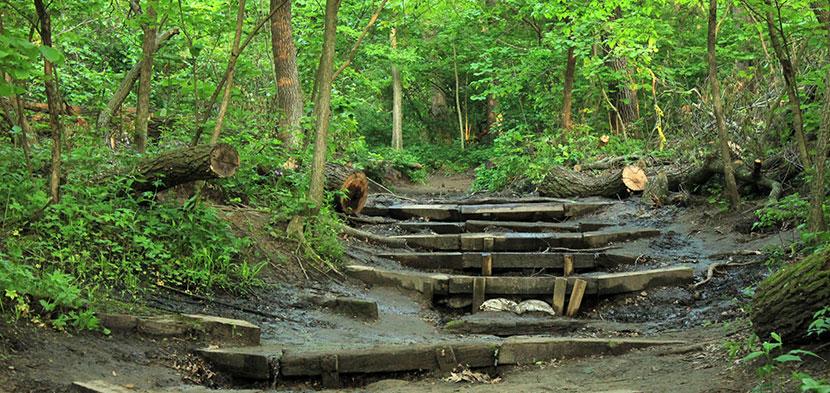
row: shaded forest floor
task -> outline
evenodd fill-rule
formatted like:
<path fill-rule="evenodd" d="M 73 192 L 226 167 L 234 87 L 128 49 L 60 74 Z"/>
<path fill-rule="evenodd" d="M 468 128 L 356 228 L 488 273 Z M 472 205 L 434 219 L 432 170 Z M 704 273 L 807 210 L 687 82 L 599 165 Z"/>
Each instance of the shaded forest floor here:
<path fill-rule="evenodd" d="M 702 200 L 687 208 L 671 207 L 651 208 L 641 204 L 635 196 L 588 218 L 593 221 L 607 221 L 633 227 L 657 227 L 663 236 L 626 243 L 620 251 L 635 256 L 645 255 L 644 264 L 659 266 L 677 262 L 694 268 L 696 281 L 703 278 L 710 263 L 732 261 L 748 264 L 726 270 L 698 289 L 668 287 L 589 302 L 582 308 L 589 318 L 639 324 L 638 335 L 683 340 L 688 344 L 634 351 L 620 356 L 558 360 L 501 371 L 499 384 L 458 384 L 430 375 L 380 375 L 358 380 L 355 391 L 435 392 L 466 391 L 485 392 L 528 392 L 551 391 L 596 392 L 747 392 L 757 384 L 754 365 L 736 364 L 727 350 L 744 342 L 750 334 L 744 316 L 745 290 L 767 275 L 766 256 L 743 251 L 765 251 L 775 246 L 784 247 L 795 238 L 795 233 L 743 234 L 736 232 L 753 210 L 728 216 Z M 241 297 L 217 296 L 222 304 L 162 290 L 146 293 L 140 302 L 146 305 L 132 310 L 137 313 L 185 312 L 211 314 L 247 320 L 262 327 L 263 344 L 278 343 L 290 348 L 320 350 L 381 344 L 430 342 L 473 338 L 444 333 L 438 327 L 453 315 L 430 309 L 415 297 L 390 288 L 371 287 L 312 269 L 311 262 L 296 257 L 296 246 L 270 234 L 263 228 L 268 219 L 255 211 L 225 209 L 228 218 L 240 233 L 253 238 L 270 259 L 265 275 L 266 286 Z M 103 379 L 122 385 L 151 388 L 193 383 L 216 387 L 269 387 L 255 384 L 237 385 L 190 352 L 206 344 L 191 337 L 155 338 L 130 334 L 61 333 L 30 322 L 0 325 L 0 391 L 21 392 L 71 391 L 71 381 Z M 433 174 L 425 184 L 397 184 L 392 191 L 411 199 L 459 198 L 465 195 L 472 181 L 469 174 L 449 175 Z M 311 303 L 312 297 L 332 294 L 376 301 L 381 315 L 377 322 L 364 322 L 330 312 Z M 364 264 L 379 264 L 363 254 L 368 246 L 348 239 L 345 246 Z M 319 390 L 319 382 L 299 381 L 272 387 L 277 390 Z M 819 377 L 827 377 L 826 363 L 807 362 Z M 788 371 L 776 374 L 776 383 L 791 388 Z M 394 198 L 388 195 L 377 195 L 373 198 Z"/>

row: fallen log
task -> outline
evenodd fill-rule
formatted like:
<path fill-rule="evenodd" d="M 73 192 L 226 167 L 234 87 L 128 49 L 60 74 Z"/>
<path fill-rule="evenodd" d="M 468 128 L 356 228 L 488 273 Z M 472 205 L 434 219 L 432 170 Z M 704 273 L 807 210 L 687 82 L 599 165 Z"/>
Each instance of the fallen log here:
<path fill-rule="evenodd" d="M 609 197 L 628 196 L 627 187 L 623 180 L 624 175 L 622 168 L 598 173 L 594 175 L 584 172 L 578 172 L 558 165 L 552 169 L 537 186 L 540 195 L 561 198 L 598 196 Z M 722 166 L 719 159 L 711 156 L 701 160 L 694 160 L 685 164 L 662 165 L 645 169 L 646 178 L 652 178 L 661 172 L 665 174 L 669 190 L 676 191 L 687 190 L 706 183 L 712 176 L 722 173 Z M 760 176 L 745 164 L 738 161 L 735 166 L 735 173 L 736 179 L 745 184 L 751 184 L 770 189 L 769 198 L 771 202 L 777 200 L 781 192 L 781 183 L 769 177 Z"/>
<path fill-rule="evenodd" d="M 343 192 L 335 197 L 335 207 L 336 211 L 348 214 L 359 214 L 363 209 L 366 203 L 368 196 L 368 179 L 363 172 L 339 164 L 327 163 L 325 172 L 326 178 L 326 191 Z"/>
<path fill-rule="evenodd" d="M 240 164 L 240 159 L 236 149 L 227 144 L 222 143 L 213 145 L 201 145 L 171 150 L 154 157 L 141 160 L 130 170 L 111 173 L 103 176 L 100 180 L 105 181 L 110 180 L 115 177 L 126 176 L 134 177 L 134 181 L 130 183 L 131 190 L 138 193 L 148 191 L 161 191 L 182 184 L 195 181 L 229 177 L 234 175 Z"/>
<path fill-rule="evenodd" d="M 808 327 L 812 322 L 814 313 L 830 304 L 830 249 L 813 254 L 791 265 L 787 266 L 765 279 L 757 288 L 753 298 L 750 316 L 755 332 L 763 339 L 768 339 L 773 332 L 780 334 L 785 344 L 812 342 L 818 342 L 827 338 L 808 334 Z"/>

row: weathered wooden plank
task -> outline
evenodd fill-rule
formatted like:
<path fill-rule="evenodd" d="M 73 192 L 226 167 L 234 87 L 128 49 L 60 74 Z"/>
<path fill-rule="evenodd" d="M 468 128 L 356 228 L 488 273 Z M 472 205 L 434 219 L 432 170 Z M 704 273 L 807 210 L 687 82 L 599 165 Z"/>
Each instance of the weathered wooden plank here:
<path fill-rule="evenodd" d="M 516 315 L 508 312 L 482 312 L 474 315 L 466 315 L 448 322 L 443 328 L 451 333 L 472 334 L 483 334 L 503 337 L 521 335 L 565 335 L 577 331 L 588 330 L 594 332 L 629 332 L 640 333 L 640 325 L 620 323 L 602 320 L 576 319 L 571 318 L 539 316 Z"/>
<path fill-rule="evenodd" d="M 683 344 L 683 341 L 660 340 L 628 338 L 603 339 L 599 338 L 560 338 L 556 337 L 546 338 L 511 337 L 505 340 L 500 349 L 498 359 L 499 365 L 514 365 L 533 364 L 538 361 L 547 361 L 553 359 L 573 358 L 603 355 L 618 355 L 633 349 L 664 345 L 674 345 Z"/>
<path fill-rule="evenodd" d="M 460 209 L 458 205 L 448 204 L 441 205 L 421 204 L 395 204 L 387 207 L 387 215 L 397 219 L 425 218 L 430 220 L 459 221 L 461 218 Z"/>
<path fill-rule="evenodd" d="M 689 267 L 677 266 L 636 272 L 609 273 L 592 276 L 591 279 L 597 282 L 596 290 L 598 295 L 608 295 L 640 291 L 646 289 L 667 286 L 676 286 L 688 284 L 693 281 L 694 270 Z"/>
<path fill-rule="evenodd" d="M 489 253 L 481 253 L 481 276 L 492 276 L 493 272 L 493 259 L 492 254 L 488 252 Z"/>
<path fill-rule="evenodd" d="M 345 274 L 370 285 L 391 286 L 423 293 L 425 288 L 431 288 L 432 294 L 447 294 L 449 277 L 450 276 L 442 274 L 428 273 L 408 271 L 395 271 L 379 269 L 360 265 L 350 265 L 345 268 Z"/>
<path fill-rule="evenodd" d="M 447 270 L 479 269 L 483 253 L 472 252 L 394 252 L 377 254 L 377 256 L 398 261 L 404 266 L 420 269 L 435 270 L 443 269 Z M 563 269 L 563 253 L 522 252 L 495 252 L 490 254 L 493 260 L 493 269 L 498 270 L 542 268 L 553 269 Z M 582 270 L 593 269 L 597 267 L 610 267 L 634 263 L 636 257 L 605 253 L 573 254 L 575 270 Z"/>
<path fill-rule="evenodd" d="M 563 256 L 563 276 L 567 277 L 573 274 L 575 268 L 574 265 L 574 258 L 572 254 L 566 254 L 564 255 Z"/>
<path fill-rule="evenodd" d="M 409 232 L 419 232 L 430 231 L 439 234 L 459 234 L 465 232 L 465 223 L 461 222 L 450 222 L 428 221 L 420 221 L 416 222 L 401 222 L 397 223 L 398 227 Z"/>
<path fill-rule="evenodd" d="M 567 292 L 568 280 L 562 276 L 555 278 L 553 295 L 552 302 L 552 306 L 557 316 L 558 315 L 563 315 L 566 292 Z"/>
<path fill-rule="evenodd" d="M 624 228 L 619 229 L 607 229 L 599 231 L 587 232 L 583 233 L 582 242 L 582 247 L 588 248 L 604 246 L 613 242 L 621 242 L 634 240 L 651 237 L 659 236 L 661 232 L 657 229 L 649 228 L 636 229 Z"/>
<path fill-rule="evenodd" d="M 632 292 L 637 292 L 654 287 L 684 285 L 693 280 L 693 269 L 686 267 L 671 267 L 643 271 L 616 273 L 609 273 L 567 277 L 569 289 L 573 287 L 575 278 L 586 281 L 585 295 L 611 295 Z M 346 266 L 346 274 L 361 280 L 368 284 L 393 286 L 422 292 L 425 282 L 432 283 L 435 295 L 473 294 L 473 281 L 476 276 L 435 274 L 416 272 L 386 270 L 357 265 Z M 556 277 L 485 276 L 485 295 L 550 296 L 554 289 Z"/>
<path fill-rule="evenodd" d="M 587 283 L 585 280 L 575 279 L 573 287 L 569 301 L 566 315 L 569 317 L 574 317 L 581 307 L 581 303 L 584 295 Z"/>
<path fill-rule="evenodd" d="M 389 238 L 404 240 L 409 247 L 414 247 L 432 250 L 453 251 L 461 250 L 461 235 L 455 234 L 449 234 L 429 235 L 420 234 L 416 235 L 410 235 L 392 236 Z"/>
<path fill-rule="evenodd" d="M 246 348 L 213 348 L 197 349 L 195 352 L 212 363 L 218 369 L 236 376 L 256 380 L 268 380 L 271 376 L 271 362 L 277 362 L 283 353 L 280 349 L 275 349 L 266 354 L 260 347 L 248 347 Z"/>
<path fill-rule="evenodd" d="M 579 223 L 535 222 L 509 221 L 481 220 L 467 220 L 465 223 L 465 228 L 467 232 L 504 232 L 504 230 L 520 232 L 579 232 L 582 230 Z"/>
<path fill-rule="evenodd" d="M 565 209 L 561 203 L 532 203 L 530 204 L 498 204 L 466 205 L 460 207 L 461 216 L 465 219 L 485 219 L 508 220 L 530 220 L 561 219 L 565 217 Z"/>
<path fill-rule="evenodd" d="M 461 270 L 465 268 L 470 268 L 477 267 L 477 265 L 465 266 L 465 253 L 457 252 L 394 252 L 392 253 L 380 253 L 376 254 L 378 257 L 391 259 L 399 262 L 404 266 L 420 269 L 434 270 L 439 269 L 444 269 Z M 480 261 L 480 254 L 476 253 L 470 253 L 471 263 L 473 258 L 479 257 Z"/>
<path fill-rule="evenodd" d="M 472 304 L 472 313 L 476 313 L 480 311 L 480 308 L 486 299 L 486 277 L 473 277 Z"/>
<path fill-rule="evenodd" d="M 572 203 L 567 203 L 563 205 L 564 209 L 564 213 L 565 217 L 575 217 L 584 215 L 596 212 L 603 208 L 610 206 L 614 204 L 613 202 L 574 202 Z"/>
<path fill-rule="evenodd" d="M 438 370 L 442 373 L 447 374 L 453 371 L 453 370 L 458 364 L 453 348 L 448 345 L 435 348 L 435 353 L 436 361 L 438 365 Z"/>
<path fill-rule="evenodd" d="M 395 372 L 417 370 L 432 370 L 437 368 L 437 362 L 435 358 L 435 345 L 421 344 L 417 345 L 379 346 L 370 348 L 332 351 L 328 352 L 302 352 L 286 349 L 280 362 L 280 373 L 285 376 L 296 376 L 321 375 L 320 359 L 325 356 L 337 356 L 338 362 L 338 370 L 340 374 L 358 373 Z"/>

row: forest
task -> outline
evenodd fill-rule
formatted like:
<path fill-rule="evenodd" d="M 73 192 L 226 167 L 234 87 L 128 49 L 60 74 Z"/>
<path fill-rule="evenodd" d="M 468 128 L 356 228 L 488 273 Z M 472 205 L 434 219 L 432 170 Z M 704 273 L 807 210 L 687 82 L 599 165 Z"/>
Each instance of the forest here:
<path fill-rule="evenodd" d="M 432 391 L 733 392 L 830 392 L 830 240 L 827 171 L 830 129 L 830 0 L 545 0 L 0 0 L 0 390 L 20 392 L 312 391 L 322 389 L 410 392 Z"/>

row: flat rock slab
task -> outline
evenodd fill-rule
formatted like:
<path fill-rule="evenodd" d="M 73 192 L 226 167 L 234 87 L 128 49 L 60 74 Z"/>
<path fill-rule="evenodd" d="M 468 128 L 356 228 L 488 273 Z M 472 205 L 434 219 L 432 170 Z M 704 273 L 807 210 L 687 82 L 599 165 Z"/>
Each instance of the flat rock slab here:
<path fill-rule="evenodd" d="M 685 344 L 681 341 L 652 340 L 623 338 L 604 339 L 543 337 L 539 338 L 515 337 L 502 340 L 471 342 L 448 342 L 425 344 L 380 345 L 368 348 L 342 349 L 331 351 L 297 351 L 290 349 L 278 350 L 262 347 L 257 355 L 252 355 L 249 349 L 237 349 L 231 348 L 223 350 L 227 356 L 239 351 L 239 358 L 258 356 L 262 359 L 273 359 L 270 367 L 279 371 L 274 377 L 322 376 L 336 381 L 341 374 L 391 373 L 417 371 L 444 371 L 454 365 L 463 364 L 471 368 L 492 367 L 498 365 L 519 365 L 556 359 L 611 355 L 617 355 L 632 349 L 664 345 Z M 237 364 L 230 367 L 225 363 L 214 362 L 217 368 L 238 377 L 250 378 L 250 373 Z M 217 350 L 200 350 L 201 355 L 215 353 Z"/>
<path fill-rule="evenodd" d="M 392 286 L 426 293 L 425 288 L 429 288 L 429 295 L 467 295 L 473 293 L 473 282 L 476 276 L 438 274 L 404 271 L 393 271 L 358 265 L 350 265 L 345 268 L 346 274 L 371 285 Z M 693 280 L 694 269 L 686 267 L 670 267 L 664 268 L 630 272 L 571 276 L 567 278 L 569 282 L 568 289 L 573 288 L 573 281 L 578 278 L 587 282 L 585 295 L 612 295 L 631 292 L 637 292 L 656 287 L 685 285 Z M 485 295 L 552 296 L 556 277 L 490 276 L 485 278 Z"/>
<path fill-rule="evenodd" d="M 376 302 L 348 297 L 333 297 L 315 296 L 310 299 L 312 303 L 327 308 L 336 313 L 353 318 L 369 321 L 376 321 L 379 317 L 378 306 Z"/>
<path fill-rule="evenodd" d="M 628 338 L 611 339 L 601 338 L 550 338 L 528 337 L 512 337 L 505 340 L 501 345 L 498 358 L 499 364 L 519 365 L 533 364 L 538 361 L 547 361 L 553 359 L 575 358 L 597 356 L 618 355 L 632 350 L 656 346 L 684 344 L 683 341 L 660 340 Z"/>
<path fill-rule="evenodd" d="M 518 315 L 508 312 L 483 312 L 465 316 L 447 323 L 443 329 L 453 333 L 474 334 L 483 334 L 499 336 L 532 335 L 540 334 L 545 335 L 564 335 L 580 330 L 584 330 L 608 332 L 639 332 L 638 326 L 630 324 L 625 324 L 599 320 L 591 320 L 544 316 L 532 316 Z"/>
<path fill-rule="evenodd" d="M 542 251 L 552 248 L 584 249 L 600 247 L 610 243 L 627 241 L 650 237 L 659 236 L 660 231 L 656 229 L 615 229 L 581 233 L 475 233 L 453 234 L 424 234 L 393 236 L 389 238 L 404 240 L 408 246 L 431 250 L 444 251 Z M 486 244 L 486 239 L 492 239 L 492 249 Z"/>
<path fill-rule="evenodd" d="M 192 385 L 185 385 L 165 388 L 143 389 L 130 384 L 121 385 L 107 382 L 102 380 L 94 380 L 90 381 L 77 381 L 72 383 L 76 390 L 83 393 L 169 393 L 176 392 L 199 393 L 209 393 L 213 392 L 220 393 L 255 393 L 266 392 L 263 390 L 250 389 L 246 390 L 222 389 L 210 389 L 202 386 Z"/>
<path fill-rule="evenodd" d="M 255 380 L 268 380 L 272 378 L 273 371 L 277 365 L 282 355 L 281 349 L 274 349 L 270 351 L 263 351 L 261 347 L 247 347 L 245 348 L 213 348 L 197 349 L 195 352 L 212 363 L 215 366 L 221 370 L 237 377 Z"/>
<path fill-rule="evenodd" d="M 234 345 L 259 345 L 261 332 L 259 327 L 246 321 L 199 314 L 186 314 L 178 315 L 174 314 L 150 316 L 135 316 L 124 314 L 100 314 L 99 318 L 103 326 L 113 331 L 128 332 L 136 332 L 148 335 L 174 337 L 191 335 L 200 336 L 211 342 Z"/>
<path fill-rule="evenodd" d="M 540 202 L 538 203 L 498 203 L 476 204 L 417 204 L 411 203 L 387 205 L 368 205 L 363 209 L 362 214 L 372 216 L 386 216 L 398 219 L 410 219 L 414 218 L 441 221 L 456 221 L 476 219 L 516 220 L 520 221 L 533 220 L 559 220 L 591 213 L 613 204 L 602 202 L 572 202 L 568 203 L 556 202 Z"/>
<path fill-rule="evenodd" d="M 492 270 L 538 269 L 562 269 L 564 265 L 564 258 L 567 254 L 573 257 L 574 269 L 579 270 L 586 270 L 600 268 L 608 268 L 626 264 L 632 264 L 637 261 L 637 257 L 605 252 L 601 253 L 584 253 L 516 252 L 494 252 L 489 254 L 492 258 Z M 399 262 L 404 266 L 420 269 L 435 270 L 479 270 L 485 253 L 477 252 L 392 252 L 375 254 L 379 257 L 391 259 Z"/>

